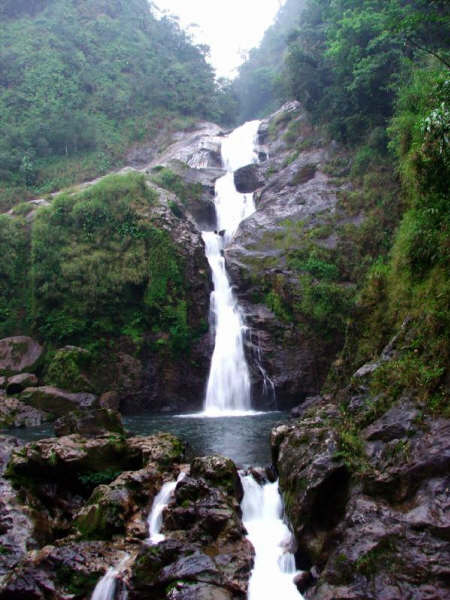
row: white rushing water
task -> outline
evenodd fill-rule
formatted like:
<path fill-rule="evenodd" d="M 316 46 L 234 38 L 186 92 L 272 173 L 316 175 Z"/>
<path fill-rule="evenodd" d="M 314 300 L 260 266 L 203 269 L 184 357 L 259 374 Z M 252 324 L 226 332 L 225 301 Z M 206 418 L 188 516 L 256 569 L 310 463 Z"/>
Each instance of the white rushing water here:
<path fill-rule="evenodd" d="M 224 250 L 233 238 L 241 221 L 251 215 L 255 210 L 253 194 L 241 194 L 235 189 L 233 172 L 241 167 L 257 161 L 256 142 L 259 121 L 251 121 L 238 128 L 225 138 L 222 144 L 222 160 L 228 173 L 216 182 L 215 204 L 218 232 L 203 232 L 207 258 L 212 272 L 214 290 L 211 295 L 210 319 L 215 338 L 214 350 L 212 356 L 203 414 L 207 416 L 235 416 L 249 413 L 251 409 L 250 376 L 244 349 L 244 337 L 246 328 L 241 310 L 235 297 L 226 272 Z"/>
<path fill-rule="evenodd" d="M 303 600 L 293 580 L 297 573 L 294 555 L 289 551 L 292 543 L 293 536 L 289 529 L 282 519 L 283 508 L 278 486 L 278 482 L 266 484 L 262 486 L 257 483 L 252 475 L 240 475 L 244 490 L 244 496 L 241 504 L 243 516 L 243 522 L 248 533 L 248 537 L 255 549 L 255 561 L 249 584 L 248 595 L 248 600 L 272 600 L 276 598 L 280 600 Z"/>
<path fill-rule="evenodd" d="M 154 499 L 150 513 L 147 520 L 149 533 L 148 534 L 147 543 L 153 544 L 157 544 L 164 540 L 165 536 L 161 532 L 163 520 L 163 511 L 168 505 L 178 483 L 185 477 L 185 473 L 181 472 L 176 481 L 173 481 L 164 483 L 161 489 Z"/>
<path fill-rule="evenodd" d="M 116 597 L 116 592 L 118 577 L 122 572 L 127 562 L 131 556 L 127 554 L 116 567 L 110 567 L 106 573 L 98 582 L 91 597 L 91 600 L 114 600 Z M 126 600 L 128 592 L 124 591 L 120 595 L 120 600 Z"/>

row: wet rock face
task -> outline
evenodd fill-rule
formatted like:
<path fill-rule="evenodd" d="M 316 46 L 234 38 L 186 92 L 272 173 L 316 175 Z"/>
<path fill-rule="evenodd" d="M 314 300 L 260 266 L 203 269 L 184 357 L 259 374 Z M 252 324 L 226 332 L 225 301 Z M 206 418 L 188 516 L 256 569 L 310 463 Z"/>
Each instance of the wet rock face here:
<path fill-rule="evenodd" d="M 369 413 L 371 404 L 366 396 L 365 401 L 347 399 L 344 412 L 320 397 L 310 405 L 296 422 L 276 428 L 272 433 L 272 449 L 285 499 L 287 513 L 293 525 L 299 546 L 298 561 L 306 568 L 316 565 L 304 596 L 315 600 L 342 600 L 350 598 L 361 600 L 447 598 L 449 593 L 450 525 L 449 511 L 450 424 L 448 420 L 425 417 L 411 400 L 403 398 L 375 418 Z"/>

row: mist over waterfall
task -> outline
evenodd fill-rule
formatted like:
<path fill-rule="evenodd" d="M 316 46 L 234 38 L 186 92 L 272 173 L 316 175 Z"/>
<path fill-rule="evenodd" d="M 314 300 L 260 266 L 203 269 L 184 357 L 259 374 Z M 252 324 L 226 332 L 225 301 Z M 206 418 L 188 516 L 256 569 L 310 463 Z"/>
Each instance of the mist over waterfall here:
<path fill-rule="evenodd" d="M 233 173 L 236 169 L 257 161 L 256 142 L 259 121 L 251 121 L 234 130 L 222 143 L 222 159 L 227 173 L 216 182 L 215 206 L 218 232 L 203 232 L 207 258 L 212 272 L 214 290 L 211 295 L 210 323 L 215 336 L 214 350 L 212 357 L 204 407 L 206 414 L 223 416 L 228 413 L 237 414 L 251 410 L 251 393 L 250 376 L 244 349 L 245 322 L 242 313 L 229 281 L 225 264 L 224 251 L 232 239 L 240 223 L 255 211 L 253 194 L 241 194 L 235 189 Z"/>

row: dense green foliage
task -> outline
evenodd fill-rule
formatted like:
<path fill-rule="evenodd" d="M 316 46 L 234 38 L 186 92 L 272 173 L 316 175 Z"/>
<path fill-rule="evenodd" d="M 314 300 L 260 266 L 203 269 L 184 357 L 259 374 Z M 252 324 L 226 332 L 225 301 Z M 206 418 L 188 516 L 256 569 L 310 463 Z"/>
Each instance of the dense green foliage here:
<path fill-rule="evenodd" d="M 82 0 L 45 0 L 32 2 L 4 2 L 0 8 L 0 34 L 2 41 L 0 60 L 0 181 L 1 205 L 7 206 L 29 190 L 42 193 L 109 170 L 130 142 L 157 133 L 166 122 L 176 114 L 219 120 L 233 118 L 234 105 L 228 82 L 215 83 L 213 70 L 206 60 L 207 47 L 194 45 L 173 19 L 167 17 L 157 18 L 147 0 Z M 60 171 L 66 171 L 66 181 L 61 176 Z"/>
<path fill-rule="evenodd" d="M 29 228 L 19 219 L 1 215 L 0 292 L 0 336 L 36 331 L 40 339 L 54 346 L 68 343 L 81 345 L 95 350 L 108 344 L 108 340 L 125 336 L 138 348 L 143 344 L 145 334 L 152 332 L 154 339 L 170 352 L 183 352 L 188 348 L 190 336 L 187 295 L 183 261 L 168 233 L 152 223 L 152 209 L 158 201 L 158 194 L 147 185 L 143 175 L 130 174 L 123 176 L 109 176 L 82 192 L 59 194 L 49 207 L 40 209 Z M 65 356 L 67 375 L 72 367 L 71 356 Z"/>
<path fill-rule="evenodd" d="M 375 127 L 385 127 L 392 114 L 397 91 L 401 85 L 402 76 L 409 73 L 412 61 L 432 56 L 448 67 L 450 63 L 450 12 L 447 2 L 440 0 L 429 2 L 424 0 L 314 0 L 288 0 L 279 15 L 278 21 L 267 33 L 259 49 L 252 52 L 248 61 L 241 67 L 236 86 L 240 96 L 242 116 L 246 118 L 260 114 L 272 108 L 274 100 L 294 97 L 300 100 L 316 120 L 326 124 L 332 136 L 345 142 L 360 143 Z"/>

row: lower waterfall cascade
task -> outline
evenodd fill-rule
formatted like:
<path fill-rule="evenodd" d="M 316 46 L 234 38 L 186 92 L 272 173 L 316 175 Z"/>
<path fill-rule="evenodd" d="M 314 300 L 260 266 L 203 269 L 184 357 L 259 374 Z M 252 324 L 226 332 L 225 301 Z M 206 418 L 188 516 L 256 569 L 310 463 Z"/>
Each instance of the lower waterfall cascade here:
<path fill-rule="evenodd" d="M 91 597 L 91 600 L 127 600 L 128 594 L 126 590 L 121 590 L 118 595 L 117 585 L 118 579 L 131 556 L 127 554 L 116 567 L 110 567 L 106 573 L 98 582 Z"/>
<path fill-rule="evenodd" d="M 204 414 L 208 416 L 225 416 L 229 414 L 234 416 L 251 411 L 251 393 L 250 374 L 245 355 L 244 340 L 246 328 L 243 315 L 232 289 L 226 270 L 224 251 L 232 239 L 242 220 L 250 216 L 256 210 L 252 194 L 242 194 L 237 191 L 234 184 L 234 170 L 257 161 L 256 140 L 260 121 L 250 121 L 236 129 L 224 139 L 222 146 L 222 159 L 227 173 L 215 183 L 215 206 L 217 222 L 217 230 L 213 232 L 202 232 L 207 257 L 212 273 L 214 290 L 211 295 L 210 312 L 210 322 L 214 337 L 214 349 L 211 362 L 204 405 Z"/>
<path fill-rule="evenodd" d="M 290 552 L 293 541 L 293 535 L 282 518 L 283 510 L 282 500 L 279 490 L 278 481 L 261 485 L 255 480 L 253 476 L 240 474 L 244 495 L 241 505 L 243 522 L 248 534 L 247 537 L 254 547 L 255 551 L 255 558 L 254 567 L 250 578 L 248 592 L 248 600 L 260 600 L 278 598 L 282 600 L 303 600 L 293 580 L 299 572 L 296 568 L 294 554 Z"/>

